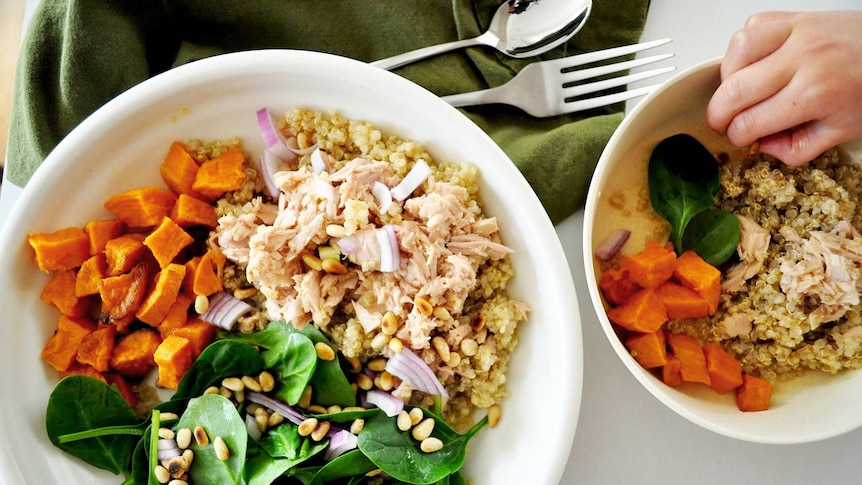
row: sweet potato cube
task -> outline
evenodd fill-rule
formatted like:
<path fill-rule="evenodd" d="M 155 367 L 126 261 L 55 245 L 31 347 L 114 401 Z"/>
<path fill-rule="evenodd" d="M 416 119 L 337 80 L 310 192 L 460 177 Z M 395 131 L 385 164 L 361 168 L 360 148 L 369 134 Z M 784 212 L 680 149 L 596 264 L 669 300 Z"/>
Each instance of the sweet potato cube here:
<path fill-rule="evenodd" d="M 614 323 L 628 330 L 637 332 L 650 333 L 658 331 L 667 320 L 667 314 L 661 301 L 652 288 L 646 288 L 636 293 L 623 305 L 610 309 L 607 314 L 609 319 Z"/>
<path fill-rule="evenodd" d="M 226 192 L 233 191 L 239 189 L 245 179 L 244 165 L 244 156 L 238 148 L 231 148 L 226 152 L 200 165 L 192 185 L 192 190 L 209 200 L 215 200 Z"/>
<path fill-rule="evenodd" d="M 674 277 L 683 285 L 697 292 L 707 301 L 710 316 L 717 310 L 721 291 L 721 286 L 720 282 L 721 274 L 719 270 L 705 261 L 692 250 L 684 252 L 678 259 L 674 272 Z"/>
<path fill-rule="evenodd" d="M 107 267 L 107 274 L 113 276 L 129 272 L 134 265 L 140 262 L 146 257 L 149 250 L 143 243 L 144 237 L 140 234 L 126 234 L 107 242 L 105 248 L 105 252 Z"/>
<path fill-rule="evenodd" d="M 193 286 L 193 290 L 194 294 L 199 295 L 208 296 L 223 290 L 222 278 L 224 266 L 226 259 L 225 255 L 218 249 L 209 249 L 202 257 L 195 270 Z"/>
<path fill-rule="evenodd" d="M 666 337 L 672 354 L 681 361 L 680 371 L 682 379 L 687 382 L 696 382 L 710 385 L 710 377 L 706 365 L 706 359 L 701 345 L 698 340 L 688 335 L 675 333 L 668 333 Z"/>
<path fill-rule="evenodd" d="M 165 316 L 159 324 L 158 328 L 160 335 L 164 338 L 169 334 L 171 330 L 182 327 L 189 321 L 189 310 L 196 296 L 185 293 L 181 290 Z"/>
<path fill-rule="evenodd" d="M 771 384 L 767 381 L 753 376 L 743 375 L 743 381 L 740 387 L 737 388 L 735 399 L 738 407 L 741 411 L 748 412 L 761 411 L 768 410 L 773 389 Z"/>
<path fill-rule="evenodd" d="M 183 337 L 190 341 L 192 348 L 192 356 L 195 360 L 211 342 L 215 339 L 218 328 L 198 318 L 194 318 L 189 320 L 187 324 L 181 327 L 167 330 L 168 334 Z"/>
<path fill-rule="evenodd" d="M 218 226 L 218 217 L 215 210 L 215 207 L 204 201 L 185 194 L 180 194 L 175 205 L 170 214 L 170 218 L 176 222 L 180 227 L 203 226 L 213 229 Z"/>
<path fill-rule="evenodd" d="M 75 289 L 75 295 L 80 298 L 86 296 L 97 294 L 99 293 L 99 282 L 107 276 L 107 267 L 105 253 L 97 253 L 85 261 L 79 269 L 76 276 Z"/>
<path fill-rule="evenodd" d="M 120 236 L 125 232 L 125 225 L 122 221 L 115 219 L 103 220 L 91 221 L 86 224 L 83 231 L 88 235 L 90 246 L 90 254 L 93 255 L 100 253 L 104 250 L 107 242 Z"/>
<path fill-rule="evenodd" d="M 45 303 L 54 306 L 63 314 L 78 317 L 85 315 L 88 308 L 88 300 L 84 298 L 79 298 L 76 294 L 76 285 L 77 275 L 76 270 L 59 270 L 55 272 L 51 279 L 46 285 L 40 295 L 41 300 Z"/>
<path fill-rule="evenodd" d="M 121 375 L 130 378 L 144 377 L 155 365 L 154 354 L 163 339 L 154 330 L 142 329 L 134 331 L 119 339 L 114 347 L 110 365 L 112 369 Z"/>
<path fill-rule="evenodd" d="M 184 231 L 178 224 L 168 217 L 165 217 L 159 225 L 144 239 L 143 244 L 149 248 L 161 268 L 168 266 L 180 252 L 184 248 L 193 242 L 194 238 Z"/>
<path fill-rule="evenodd" d="M 167 154 L 160 166 L 160 174 L 162 179 L 169 188 L 176 194 L 193 194 L 192 186 L 199 167 L 198 164 L 181 143 L 175 141 L 171 145 Z"/>
<path fill-rule="evenodd" d="M 681 361 L 675 356 L 668 354 L 667 357 L 667 362 L 662 368 L 662 375 L 661 373 L 662 380 L 666 385 L 674 387 L 680 385 L 683 381 L 681 373 Z"/>
<path fill-rule="evenodd" d="M 110 370 L 110 362 L 112 355 L 115 342 L 116 327 L 109 325 L 100 328 L 86 336 L 81 342 L 78 347 L 77 354 L 77 360 L 79 363 L 89 365 L 100 372 L 105 372 Z"/>
<path fill-rule="evenodd" d="M 97 326 L 94 322 L 86 318 L 61 315 L 58 322 L 56 331 L 48 340 L 41 354 L 42 359 L 58 371 L 66 371 L 76 362 L 77 350 L 79 345 L 84 338 L 96 330 Z"/>
<path fill-rule="evenodd" d="M 152 227 L 160 223 L 163 217 L 168 216 L 176 201 L 177 195 L 170 191 L 159 187 L 150 186 L 126 191 L 111 197 L 104 204 L 105 208 L 131 228 L 147 228 Z"/>
<path fill-rule="evenodd" d="M 176 390 L 178 384 L 182 377 L 192 364 L 192 343 L 186 338 L 174 335 L 170 335 L 163 340 L 156 350 L 154 358 L 159 370 L 159 374 L 157 385 L 161 387 Z"/>
<path fill-rule="evenodd" d="M 171 263 L 156 275 L 155 283 L 141 304 L 136 313 L 138 319 L 155 327 L 159 325 L 165 317 L 173 304 L 176 300 L 185 274 L 185 266 Z"/>
<path fill-rule="evenodd" d="M 624 304 L 631 296 L 642 288 L 630 278 L 626 270 L 614 268 L 604 272 L 599 281 L 599 286 L 603 295 L 611 304 L 616 306 Z"/>
<path fill-rule="evenodd" d="M 117 388 L 117 389 L 129 405 L 133 407 L 137 406 L 138 402 L 138 398 L 133 389 L 131 384 L 121 375 L 115 372 L 105 372 L 103 374 L 108 384 Z"/>
<path fill-rule="evenodd" d="M 676 256 L 673 250 L 661 246 L 649 239 L 640 253 L 632 256 L 623 256 L 620 260 L 620 268 L 627 271 L 632 281 L 645 288 L 656 288 L 661 284 L 666 281 L 673 275 L 676 262 Z"/>
<path fill-rule="evenodd" d="M 667 357 L 665 337 L 663 331 L 659 330 L 657 332 L 633 335 L 624 341 L 631 354 L 643 368 L 648 369 L 663 366 L 667 363 Z"/>
<path fill-rule="evenodd" d="M 710 315 L 709 305 L 705 298 L 695 291 L 691 289 L 668 280 L 658 287 L 656 291 L 659 298 L 665 306 L 669 319 L 698 318 Z"/>
<path fill-rule="evenodd" d="M 186 274 L 182 286 L 182 292 L 186 293 L 190 295 L 194 295 L 194 284 L 197 268 L 202 258 L 201 256 L 194 256 L 185 263 L 186 269 Z"/>
<path fill-rule="evenodd" d="M 35 253 L 35 262 L 41 271 L 66 270 L 76 268 L 82 264 L 90 255 L 89 248 L 89 238 L 83 230 L 75 227 L 69 227 L 50 233 L 36 233 L 28 235 L 28 241 Z"/>
<path fill-rule="evenodd" d="M 144 263 L 139 263 L 129 273 L 105 278 L 100 281 L 99 293 L 101 298 L 102 304 L 100 320 L 105 323 L 118 325 L 118 331 L 123 332 L 134 319 L 137 311 L 146 295 L 148 272 Z"/>
<path fill-rule="evenodd" d="M 97 379 L 107 384 L 107 380 L 103 374 L 91 366 L 86 364 L 82 364 L 76 361 L 69 369 L 59 372 L 59 376 L 61 379 L 71 375 L 83 375 Z"/>
<path fill-rule="evenodd" d="M 735 358 L 727 352 L 715 341 L 704 346 L 704 352 L 706 360 L 707 370 L 710 377 L 710 384 L 713 389 L 720 393 L 724 393 L 732 390 L 738 387 L 742 384 L 742 364 Z"/>

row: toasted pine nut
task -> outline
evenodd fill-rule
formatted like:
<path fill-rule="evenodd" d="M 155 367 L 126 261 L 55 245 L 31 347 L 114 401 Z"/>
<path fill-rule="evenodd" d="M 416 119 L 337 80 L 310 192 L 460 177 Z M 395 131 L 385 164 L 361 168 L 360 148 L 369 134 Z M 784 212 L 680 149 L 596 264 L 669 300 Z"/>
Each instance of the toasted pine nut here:
<path fill-rule="evenodd" d="M 356 357 L 349 357 L 345 356 L 345 359 L 347 362 L 351 367 L 352 372 L 357 373 L 361 372 L 361 361 Z"/>
<path fill-rule="evenodd" d="M 203 393 L 204 395 L 217 394 L 219 394 L 219 388 L 215 386 L 209 386 Z"/>
<path fill-rule="evenodd" d="M 327 408 L 327 414 L 334 414 L 339 413 L 343 411 L 342 407 L 338 405 L 332 405 Z"/>
<path fill-rule="evenodd" d="M 414 305 L 419 313 L 426 316 L 431 316 L 433 312 L 433 307 L 429 301 L 422 297 L 417 296 L 414 300 Z"/>
<path fill-rule="evenodd" d="M 241 390 L 239 391 L 234 392 L 234 400 L 238 403 L 243 403 L 245 399 L 245 390 Z"/>
<path fill-rule="evenodd" d="M 181 456 L 177 456 L 170 459 L 165 467 L 169 473 L 172 478 L 178 478 L 185 473 L 188 469 L 188 464 L 185 459 Z"/>
<path fill-rule="evenodd" d="M 318 424 L 318 420 L 315 418 L 307 418 L 299 424 L 298 429 L 298 433 L 302 436 L 309 436 L 317 428 Z"/>
<path fill-rule="evenodd" d="M 384 370 L 386 366 L 387 360 L 381 356 L 370 361 L 366 364 L 367 368 L 375 372 L 380 372 Z"/>
<path fill-rule="evenodd" d="M 316 256 L 312 254 L 308 253 L 304 253 L 301 256 L 302 262 L 310 269 L 315 271 L 319 271 L 323 269 L 322 263 L 320 259 Z"/>
<path fill-rule="evenodd" d="M 276 426 L 280 424 L 284 421 L 285 417 L 281 414 L 277 412 L 273 412 L 269 417 L 269 418 L 267 422 L 268 426 L 272 427 Z"/>
<path fill-rule="evenodd" d="M 162 465 L 158 465 L 154 468 L 153 472 L 159 483 L 166 484 L 171 480 L 170 474 L 166 468 Z"/>
<path fill-rule="evenodd" d="M 266 392 L 273 391 L 275 382 L 272 374 L 267 371 L 262 371 L 258 377 L 258 382 L 260 383 L 261 391 Z"/>
<path fill-rule="evenodd" d="M 421 407 L 414 407 L 409 411 L 409 415 L 411 420 L 411 425 L 415 426 L 417 424 L 424 418 L 424 413 Z"/>
<path fill-rule="evenodd" d="M 391 351 L 395 353 L 400 353 L 403 349 L 404 346 L 402 340 L 396 337 L 393 337 L 389 342 L 388 346 Z"/>
<path fill-rule="evenodd" d="M 446 363 L 450 368 L 454 368 L 456 367 L 460 364 L 462 359 L 460 354 L 456 352 L 452 352 L 451 351 L 449 361 L 448 359 Z"/>
<path fill-rule="evenodd" d="M 232 399 L 233 397 L 233 392 L 229 389 L 223 386 L 219 388 L 219 394 L 228 399 Z"/>
<path fill-rule="evenodd" d="M 350 428 L 350 432 L 357 435 L 364 429 L 364 423 L 365 425 L 364 419 L 360 418 L 356 418 L 352 423 Z"/>
<path fill-rule="evenodd" d="M 474 356 L 478 351 L 478 343 L 474 339 L 470 338 L 464 338 L 460 344 L 460 348 L 464 355 L 470 357 Z"/>
<path fill-rule="evenodd" d="M 402 410 L 397 416 L 396 423 L 398 428 L 402 431 L 408 431 L 412 426 L 411 418 L 407 411 Z"/>
<path fill-rule="evenodd" d="M 356 383 L 358 388 L 366 391 L 372 389 L 373 385 L 373 381 L 368 375 L 364 374 L 358 374 L 356 377 Z"/>
<path fill-rule="evenodd" d="M 314 346 L 318 357 L 322 360 L 327 361 L 331 361 L 335 359 L 335 353 L 333 349 L 328 345 L 324 342 L 317 342 Z"/>
<path fill-rule="evenodd" d="M 221 436 L 217 436 L 213 442 L 214 450 L 218 459 L 222 461 L 226 461 L 230 456 L 230 452 L 225 442 Z"/>
<path fill-rule="evenodd" d="M 175 438 L 175 434 L 171 429 L 162 427 L 158 430 L 158 434 L 159 438 L 169 440 L 171 440 Z"/>
<path fill-rule="evenodd" d="M 377 333 L 373 338 L 371 342 L 371 348 L 377 351 L 380 351 L 387 346 L 391 337 L 383 333 Z"/>
<path fill-rule="evenodd" d="M 347 267 L 339 261 L 332 259 L 323 259 L 321 263 L 322 268 L 326 273 L 342 275 L 347 273 Z"/>
<path fill-rule="evenodd" d="M 450 355 L 450 349 L 446 340 L 439 336 L 435 336 L 432 340 L 432 345 L 440 358 L 444 362 L 448 362 Z"/>
<path fill-rule="evenodd" d="M 474 318 L 472 323 L 472 327 L 474 331 L 478 332 L 485 328 L 485 324 L 486 320 L 484 314 L 480 314 Z"/>
<path fill-rule="evenodd" d="M 260 384 L 254 377 L 248 376 L 244 376 L 240 379 L 246 389 L 250 391 L 257 392 L 261 392 L 262 388 Z"/>
<path fill-rule="evenodd" d="M 397 331 L 398 327 L 398 323 L 397 318 L 393 312 L 389 311 L 383 315 L 381 322 L 381 332 L 387 335 L 394 335 Z"/>
<path fill-rule="evenodd" d="M 234 377 L 229 377 L 223 379 L 221 383 L 222 386 L 234 392 L 244 390 L 245 387 L 241 379 Z"/>
<path fill-rule="evenodd" d="M 387 371 L 383 371 L 378 377 L 375 382 L 380 389 L 384 391 L 390 391 L 395 387 L 394 376 Z"/>
<path fill-rule="evenodd" d="M 302 394 L 297 404 L 300 408 L 307 408 L 310 406 L 313 393 L 313 388 L 309 385 L 307 385 Z"/>
<path fill-rule="evenodd" d="M 420 450 L 426 453 L 430 453 L 441 450 L 443 446 L 442 441 L 435 437 L 428 437 L 420 443 Z"/>
<path fill-rule="evenodd" d="M 186 462 L 189 468 L 190 468 L 192 463 L 194 459 L 194 451 L 191 449 L 185 449 L 182 455 L 183 458 Z"/>
<path fill-rule="evenodd" d="M 378 475 L 382 473 L 382 469 L 378 468 L 375 469 L 370 471 L 365 474 L 366 477 L 373 477 Z"/>
<path fill-rule="evenodd" d="M 234 297 L 240 300 L 244 300 L 253 296 L 258 293 L 258 289 L 254 287 L 248 288 L 238 288 L 234 289 L 233 294 Z"/>
<path fill-rule="evenodd" d="M 435 307 L 433 313 L 434 317 L 438 318 L 439 320 L 446 321 L 450 321 L 452 318 L 450 312 L 444 307 Z"/>
<path fill-rule="evenodd" d="M 323 415 L 328 413 L 327 409 L 319 405 L 311 405 L 307 407 L 306 408 L 306 409 L 309 413 L 314 414 L 318 414 Z"/>
<path fill-rule="evenodd" d="M 160 421 L 164 422 L 167 421 L 171 421 L 178 420 L 179 418 L 176 413 L 168 412 L 161 412 L 160 415 Z"/>
<path fill-rule="evenodd" d="M 346 231 L 344 226 L 336 224 L 328 224 L 325 229 L 327 235 L 331 237 L 340 238 L 346 236 Z"/>
<path fill-rule="evenodd" d="M 209 301 L 207 296 L 203 295 L 197 295 L 194 302 L 194 308 L 196 313 L 200 314 L 204 314 L 208 310 L 209 306 Z"/>
<path fill-rule="evenodd" d="M 199 446 L 205 446 L 209 444 L 209 439 L 206 432 L 201 426 L 196 426 L 193 431 L 193 435 L 196 441 Z"/>
<path fill-rule="evenodd" d="M 427 418 L 423 420 L 413 428 L 412 433 L 412 437 L 418 441 L 422 441 L 429 437 L 433 431 L 435 424 L 434 418 Z"/>
<path fill-rule="evenodd" d="M 192 438 L 191 434 L 191 430 L 188 428 L 181 428 L 176 434 L 176 441 L 177 445 L 180 449 L 184 450 L 189 447 Z"/>
<path fill-rule="evenodd" d="M 498 425 L 501 418 L 501 409 L 499 404 L 494 404 L 488 408 L 488 424 L 492 429 Z"/>
<path fill-rule="evenodd" d="M 330 425 L 329 421 L 321 421 L 316 428 L 311 434 L 311 438 L 315 441 L 319 441 L 323 440 L 326 436 L 330 429 Z"/>
<path fill-rule="evenodd" d="M 188 483 L 186 480 L 178 479 L 173 479 L 167 484 L 170 485 L 188 485 Z"/>
<path fill-rule="evenodd" d="M 260 432 L 265 432 L 268 427 L 269 416 L 265 414 L 258 414 L 254 416 L 255 421 L 257 428 Z"/>

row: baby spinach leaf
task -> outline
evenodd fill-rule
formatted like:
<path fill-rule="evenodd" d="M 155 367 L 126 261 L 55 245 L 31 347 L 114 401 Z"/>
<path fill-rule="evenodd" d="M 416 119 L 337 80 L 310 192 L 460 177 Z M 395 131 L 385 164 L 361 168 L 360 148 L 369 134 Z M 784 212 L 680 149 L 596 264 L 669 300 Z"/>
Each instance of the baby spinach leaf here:
<path fill-rule="evenodd" d="M 358 475 L 362 476 L 378 467 L 372 462 L 359 450 L 354 449 L 339 456 L 330 461 L 319 470 L 309 485 L 323 485 L 335 480 L 342 478 L 348 478 Z"/>
<path fill-rule="evenodd" d="M 207 387 L 221 381 L 224 377 L 242 375 L 255 375 L 263 369 L 263 362 L 259 351 L 251 345 L 242 342 L 229 340 L 223 340 L 214 342 L 207 346 L 183 377 L 172 400 L 188 399 L 202 394 Z"/>
<path fill-rule="evenodd" d="M 181 417 L 178 426 L 193 429 L 197 426 L 203 427 L 209 438 L 209 444 L 201 446 L 193 439 L 190 446 L 194 453 L 194 465 L 189 470 L 189 475 L 193 483 L 207 483 L 227 485 L 232 484 L 244 484 L 243 469 L 245 463 L 248 437 L 245 423 L 232 403 L 222 395 L 212 394 L 201 396 L 192 401 Z M 230 454 L 229 458 L 223 461 L 216 456 L 213 443 L 216 437 L 221 437 L 228 447 Z"/>
<path fill-rule="evenodd" d="M 285 474 L 292 469 L 326 449 L 329 441 L 313 442 L 308 438 L 299 435 L 297 426 L 285 423 L 268 432 L 266 437 L 262 438 L 258 443 L 265 453 L 261 453 L 250 459 L 246 465 L 245 472 L 249 485 L 267 485 Z"/>
<path fill-rule="evenodd" d="M 55 446 L 79 458 L 92 465 L 118 474 L 129 471 L 133 452 L 141 435 L 127 434 L 111 434 L 61 443 L 59 437 L 65 435 L 102 428 L 131 426 L 136 427 L 140 422 L 133 410 L 124 399 L 117 389 L 89 376 L 73 375 L 65 378 L 56 385 L 49 398 L 46 414 L 46 427 L 49 438 Z"/>
<path fill-rule="evenodd" d="M 343 407 L 356 406 L 356 396 L 337 358 L 331 361 L 319 360 L 310 382 L 314 390 L 315 402 L 326 407 L 337 405 Z M 325 335 L 310 322 L 299 331 L 309 338 L 315 344 L 321 342 L 330 347 L 337 354 L 337 350 Z"/>
<path fill-rule="evenodd" d="M 275 391 L 275 396 L 293 406 L 299 401 L 313 374 L 318 360 L 314 345 L 309 338 L 299 333 L 289 333 L 287 338 L 274 347 L 264 352 L 263 357 L 269 369 L 274 372 L 278 385 Z"/>
<path fill-rule="evenodd" d="M 380 413 L 366 421 L 365 427 L 358 437 L 358 448 L 378 467 L 396 479 L 413 484 L 433 484 L 459 470 L 463 464 L 466 454 L 466 448 L 469 441 L 479 430 L 487 424 L 487 416 L 465 434 L 460 434 L 455 431 L 437 415 L 425 410 L 425 414 L 435 419 L 435 426 L 432 435 L 443 441 L 443 448 L 433 453 L 422 452 L 417 441 L 408 433 L 398 429 L 395 419 Z"/>
<path fill-rule="evenodd" d="M 252 345 L 263 347 L 265 349 L 270 349 L 278 345 L 281 341 L 285 340 L 288 334 L 295 330 L 292 324 L 279 320 L 275 320 L 269 322 L 266 328 L 252 333 L 239 333 L 219 331 L 218 335 L 219 339 L 239 341 Z"/>
<path fill-rule="evenodd" d="M 726 211 L 718 209 L 709 209 L 696 214 L 690 221 L 683 234 L 681 252 L 692 249 L 707 262 L 715 267 L 724 263 L 735 253 L 740 237 L 740 227 L 738 219 L 732 214 Z"/>
<path fill-rule="evenodd" d="M 671 223 L 671 240 L 678 252 L 681 252 L 683 234 L 691 218 L 698 213 L 712 207 L 716 202 L 719 189 L 719 167 L 714 157 L 699 141 L 687 134 L 678 134 L 662 140 L 653 150 L 648 167 L 648 181 L 651 205 L 655 211 Z"/>

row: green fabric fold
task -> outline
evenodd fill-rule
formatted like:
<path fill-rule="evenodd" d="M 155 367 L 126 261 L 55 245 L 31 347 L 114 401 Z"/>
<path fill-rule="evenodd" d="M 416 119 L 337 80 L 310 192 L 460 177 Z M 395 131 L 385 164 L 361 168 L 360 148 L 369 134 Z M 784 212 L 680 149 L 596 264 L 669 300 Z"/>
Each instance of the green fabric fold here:
<path fill-rule="evenodd" d="M 266 48 L 287 48 L 328 52 L 370 62 L 417 48 L 481 34 L 486 28 L 500 0 L 425 0 L 421 1 L 373 0 L 84 0 L 43 0 L 29 25 L 18 65 L 10 128 L 7 179 L 18 185 L 25 185 L 44 158 L 77 124 L 113 97 L 148 78 L 187 62 L 227 52 Z M 624 104 L 551 118 L 535 119 L 513 107 L 497 105 L 463 108 L 463 112 L 492 137 L 516 164 L 536 192 L 554 223 L 559 222 L 582 206 L 592 172 L 607 141 L 622 119 Z M 571 41 L 538 58 L 514 59 L 487 47 L 473 47 L 429 58 L 394 71 L 440 96 L 501 85 L 530 62 L 639 42 L 650 0 L 596 0 L 588 23 Z"/>

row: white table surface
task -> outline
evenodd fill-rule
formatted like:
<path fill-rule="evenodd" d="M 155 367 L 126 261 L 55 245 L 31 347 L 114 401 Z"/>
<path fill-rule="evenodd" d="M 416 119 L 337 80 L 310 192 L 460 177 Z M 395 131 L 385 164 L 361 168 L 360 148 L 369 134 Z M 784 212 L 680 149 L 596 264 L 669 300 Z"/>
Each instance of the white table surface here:
<path fill-rule="evenodd" d="M 763 445 L 743 442 L 714 434 L 682 418 L 655 399 L 631 376 L 608 343 L 588 298 L 582 254 L 582 234 L 583 212 L 579 212 L 557 225 L 556 229 L 567 255 L 579 297 L 584 341 L 584 385 L 578 426 L 568 464 L 560 484 L 743 484 L 862 483 L 862 429 L 829 440 L 803 445 Z M 708 59 L 722 55 L 729 39 L 751 13 L 771 9 L 806 10 L 862 9 L 860 0 L 691 0 L 652 0 L 644 40 L 671 37 L 674 42 L 650 53 L 671 52 L 676 56 L 663 64 L 683 69 Z M 0 191 L 0 225 L 5 221 L 21 189 L 5 180 Z M 28 0 L 28 15 L 36 1 Z"/>

